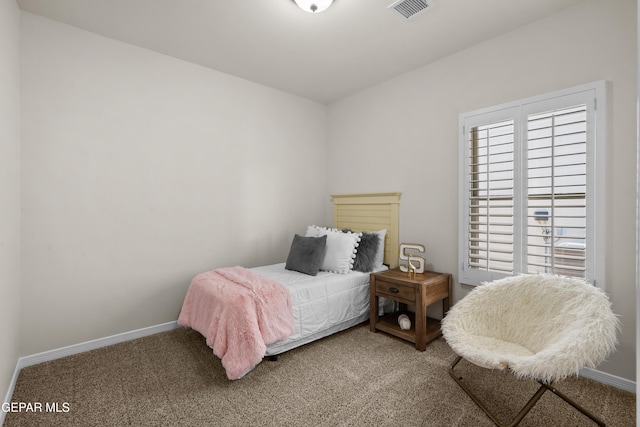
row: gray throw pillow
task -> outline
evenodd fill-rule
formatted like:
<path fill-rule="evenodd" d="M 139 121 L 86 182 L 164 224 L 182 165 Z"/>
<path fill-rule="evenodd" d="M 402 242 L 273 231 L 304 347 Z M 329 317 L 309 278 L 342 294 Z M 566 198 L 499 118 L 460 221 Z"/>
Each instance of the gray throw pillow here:
<path fill-rule="evenodd" d="M 285 269 L 295 271 L 313 276 L 316 276 L 324 257 L 327 236 L 315 237 L 304 237 L 296 234 L 293 239 L 285 266 Z"/>
<path fill-rule="evenodd" d="M 377 233 L 364 232 L 362 234 L 355 258 L 353 270 L 363 272 L 371 272 L 374 268 L 380 240 Z"/>

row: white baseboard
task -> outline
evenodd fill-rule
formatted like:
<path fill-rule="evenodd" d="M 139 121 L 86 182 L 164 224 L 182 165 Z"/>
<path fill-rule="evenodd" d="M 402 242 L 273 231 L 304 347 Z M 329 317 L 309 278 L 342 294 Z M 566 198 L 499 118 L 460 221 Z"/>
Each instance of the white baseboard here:
<path fill-rule="evenodd" d="M 16 385 L 19 373 L 22 368 L 80 353 L 136 339 L 151 335 L 176 329 L 180 327 L 175 320 L 173 321 L 157 325 L 93 340 L 77 344 L 35 354 L 19 358 L 8 390 L 5 398 L 3 402 L 10 402 Z M 0 410 L 0 426 L 3 425 L 6 413 Z"/>
<path fill-rule="evenodd" d="M 15 388 L 20 370 L 17 366 L 16 366 L 5 398 L 2 402 L 10 402 Z M 6 412 L 2 410 L 0 410 L 0 426 L 4 425 L 5 415 L 6 417 Z"/>
<path fill-rule="evenodd" d="M 579 375 L 581 377 L 591 379 L 597 382 L 608 385 L 626 391 L 636 394 L 636 382 L 629 380 L 610 374 L 599 371 L 594 369 L 588 368 L 584 368 L 580 370 Z"/>
<path fill-rule="evenodd" d="M 76 354 L 120 343 L 151 335 L 175 329 L 179 327 L 177 321 L 173 321 L 157 325 L 89 341 L 36 354 L 22 357 L 18 361 L 18 369 Z"/>

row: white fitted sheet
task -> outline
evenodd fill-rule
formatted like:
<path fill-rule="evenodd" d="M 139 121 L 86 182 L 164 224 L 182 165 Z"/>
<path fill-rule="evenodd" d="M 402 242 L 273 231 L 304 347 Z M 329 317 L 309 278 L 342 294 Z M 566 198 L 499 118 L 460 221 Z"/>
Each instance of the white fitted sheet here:
<path fill-rule="evenodd" d="M 336 274 L 323 271 L 318 272 L 318 276 L 312 276 L 284 269 L 285 263 L 250 268 L 255 272 L 278 282 L 290 290 L 296 331 L 287 339 L 268 346 L 265 355 L 276 355 L 315 340 L 359 324 L 369 318 L 369 280 L 370 274 L 353 271 L 348 274 Z M 387 270 L 386 266 L 376 271 Z"/>

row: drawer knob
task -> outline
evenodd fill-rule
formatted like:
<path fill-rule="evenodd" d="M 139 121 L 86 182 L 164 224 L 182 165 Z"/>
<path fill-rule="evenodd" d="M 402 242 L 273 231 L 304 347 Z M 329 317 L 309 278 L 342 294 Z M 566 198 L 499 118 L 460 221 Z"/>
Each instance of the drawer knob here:
<path fill-rule="evenodd" d="M 389 287 L 389 291 L 393 293 L 398 293 L 400 292 L 399 289 L 398 289 L 394 287 L 390 288 Z"/>

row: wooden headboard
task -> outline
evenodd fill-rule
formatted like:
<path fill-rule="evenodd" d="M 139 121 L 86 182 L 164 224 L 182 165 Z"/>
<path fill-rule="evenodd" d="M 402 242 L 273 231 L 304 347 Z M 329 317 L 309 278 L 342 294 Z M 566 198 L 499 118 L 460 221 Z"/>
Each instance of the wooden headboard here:
<path fill-rule="evenodd" d="M 341 229 L 350 229 L 356 232 L 386 230 L 384 263 L 393 268 L 398 265 L 399 249 L 399 204 L 401 193 L 395 192 L 393 193 L 379 193 L 332 195 L 334 210 L 334 227 Z"/>

